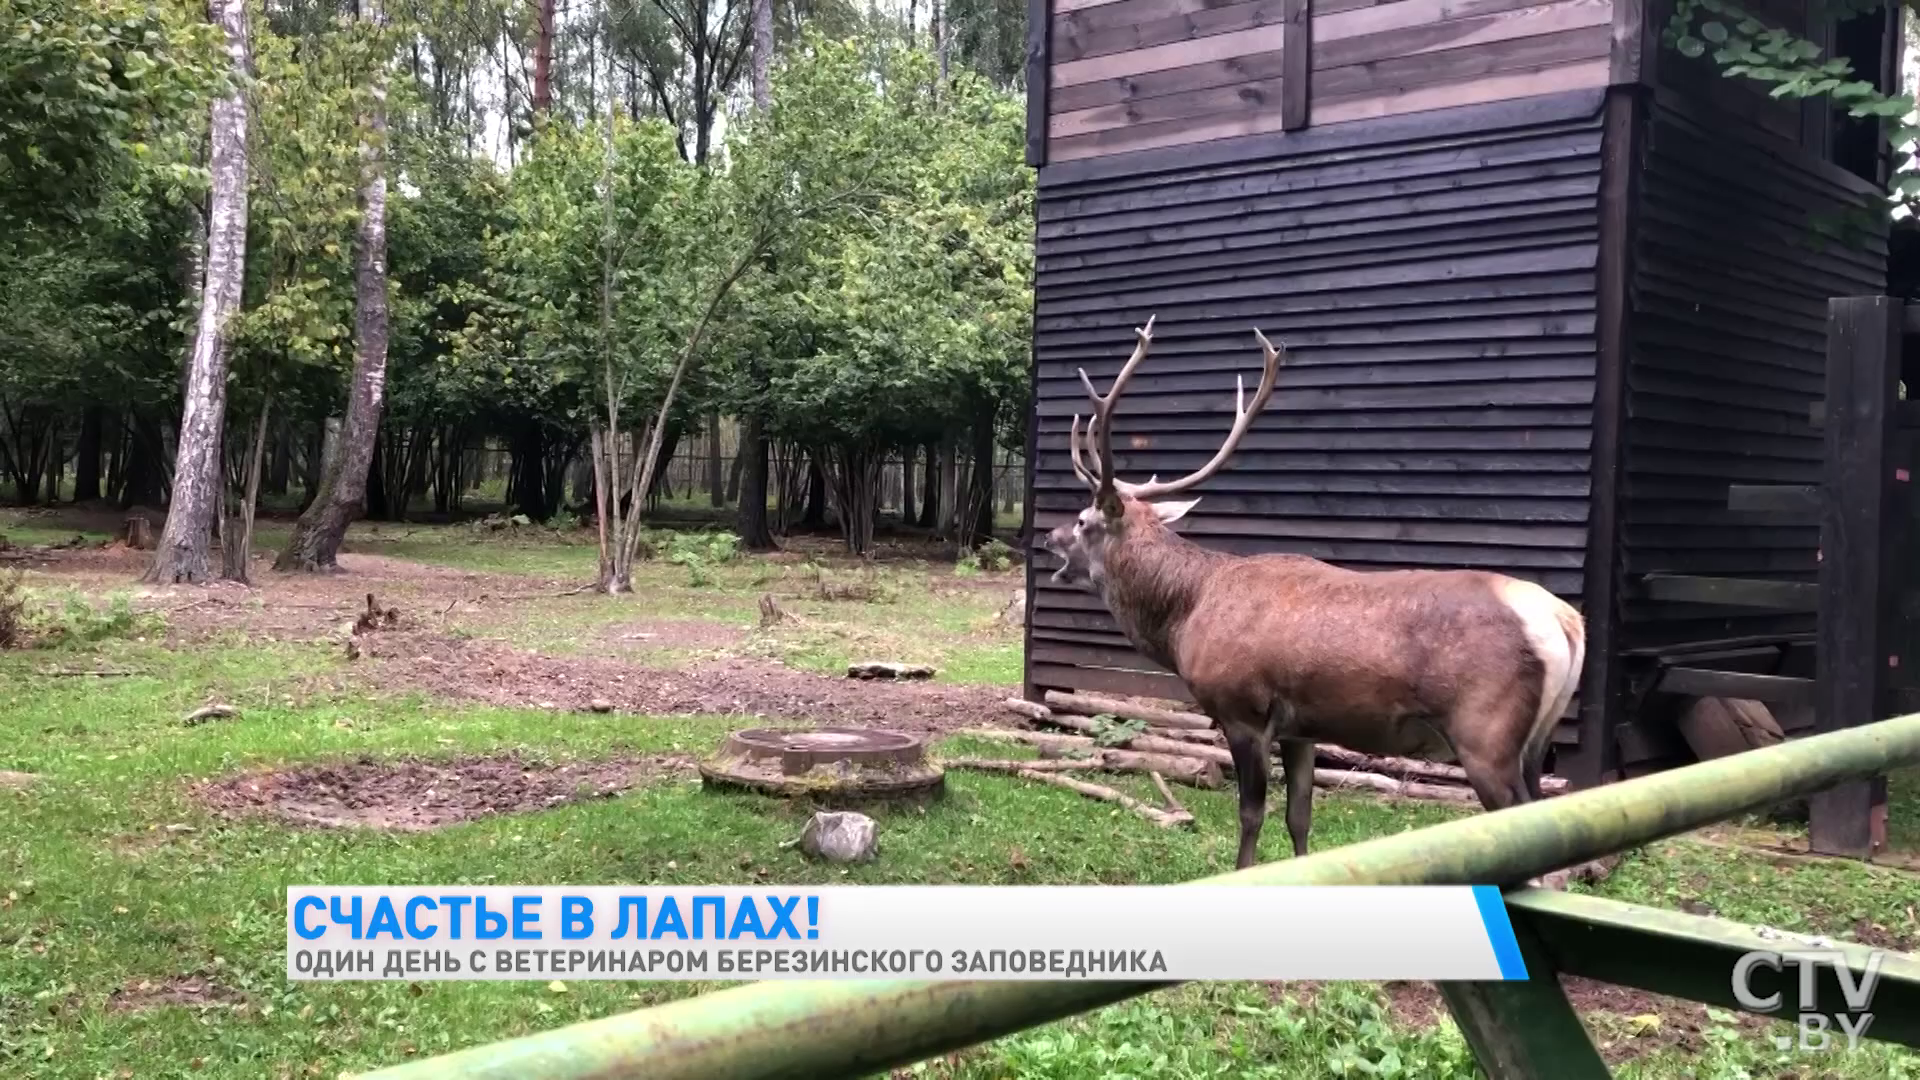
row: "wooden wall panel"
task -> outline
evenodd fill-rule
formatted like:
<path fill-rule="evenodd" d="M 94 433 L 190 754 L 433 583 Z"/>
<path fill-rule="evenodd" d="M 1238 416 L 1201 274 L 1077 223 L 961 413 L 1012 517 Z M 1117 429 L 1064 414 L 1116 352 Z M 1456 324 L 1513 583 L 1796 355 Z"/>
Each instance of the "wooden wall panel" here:
<path fill-rule="evenodd" d="M 1069 417 L 1088 410 L 1077 367 L 1103 387 L 1131 351 L 1133 328 L 1155 315 L 1155 346 L 1118 408 L 1114 447 L 1123 476 L 1171 475 L 1196 468 L 1214 452 L 1230 423 L 1235 375 L 1258 375 L 1257 327 L 1291 350 L 1275 395 L 1228 466 L 1205 483 L 1179 531 L 1205 545 L 1240 552 L 1301 552 L 1359 568 L 1478 566 L 1530 577 L 1577 602 L 1584 583 L 1594 376 L 1601 93 L 1592 92 L 1464 110 L 1440 123 L 1406 117 L 1048 167 L 1041 173 L 1037 229 L 1035 341 L 1037 422 L 1032 463 L 1032 528 L 1047 530 L 1087 505 L 1066 453 Z M 1050 585 L 1050 562 L 1031 569 L 1030 676 L 1035 685 L 1181 696 L 1180 684 L 1132 652 L 1095 595 Z"/>
<path fill-rule="evenodd" d="M 1810 581 L 1817 579 L 1818 527 L 1768 515 L 1727 510 L 1730 483 L 1819 483 L 1822 475 L 1823 437 L 1809 422 L 1808 407 L 1823 397 L 1827 302 L 1830 297 L 1880 293 L 1885 282 L 1884 214 L 1865 213 L 1874 196 L 1865 182 L 1735 122 L 1722 113 L 1660 90 L 1652 104 L 1631 282 L 1633 346 L 1628 365 L 1622 547 L 1627 581 L 1658 571 Z M 1811 617 L 1637 600 L 1629 588 L 1622 647 L 1635 648 L 1753 635 L 1811 632 Z"/>
<path fill-rule="evenodd" d="M 1046 90 L 1048 160 L 1063 161 L 1559 93 L 1606 84 L 1613 18 L 1613 0 L 1400 0 L 1371 4 L 1355 0 L 1241 0 L 1111 0 L 1105 3 L 1055 7 L 1049 27 L 1052 55 Z"/>

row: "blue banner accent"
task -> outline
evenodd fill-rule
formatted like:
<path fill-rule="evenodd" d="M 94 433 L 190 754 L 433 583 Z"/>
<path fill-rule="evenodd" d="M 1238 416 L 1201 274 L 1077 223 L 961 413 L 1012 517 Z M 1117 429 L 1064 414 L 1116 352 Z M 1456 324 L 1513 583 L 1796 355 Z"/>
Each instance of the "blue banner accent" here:
<path fill-rule="evenodd" d="M 1476 901 L 1503 980 L 1527 980 L 1528 976 L 1499 888 L 1488 885 L 1477 885 L 1473 887 Z"/>

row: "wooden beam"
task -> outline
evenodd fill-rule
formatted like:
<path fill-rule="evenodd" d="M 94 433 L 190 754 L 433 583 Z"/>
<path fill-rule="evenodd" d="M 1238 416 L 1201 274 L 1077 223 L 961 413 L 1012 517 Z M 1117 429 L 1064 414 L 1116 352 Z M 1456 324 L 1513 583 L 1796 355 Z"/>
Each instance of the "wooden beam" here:
<path fill-rule="evenodd" d="M 1850 942 L 1821 940 L 1717 918 L 1550 890 L 1524 889 L 1505 894 L 1506 905 L 1517 934 L 1525 926 L 1552 966 L 1562 973 L 1733 1010 L 1751 1012 L 1733 996 L 1734 965 L 1747 953 L 1815 949 L 1837 954 L 1856 982 L 1862 979 L 1877 950 Z M 1878 978 L 1869 1008 L 1874 1018 L 1865 1037 L 1920 1047 L 1920 960 L 1892 951 L 1879 951 Z M 1761 966 L 1753 972 L 1750 987 L 1756 996 L 1779 995 L 1777 1008 L 1763 1016 L 1790 1020 L 1804 1010 L 1828 1014 L 1849 1012 L 1835 970 L 1829 964 L 1814 968 L 1814 996 L 1802 998 L 1801 970 Z M 1836 1029 L 1829 1036 L 1844 1040 Z"/>
<path fill-rule="evenodd" d="M 1908 304 L 1886 296 L 1833 298 L 1829 303 L 1826 402 L 1834 421 L 1826 426 L 1826 499 L 1821 518 L 1821 599 L 1816 671 L 1822 694 L 1816 704 L 1817 731 L 1827 732 L 1869 723 L 1886 716 L 1890 665 L 1900 662 L 1890 651 L 1889 617 L 1897 614 L 1897 599 L 1884 595 L 1895 580 L 1885 539 L 1893 476 L 1891 406 L 1896 399 Z M 1869 858 L 1873 852 L 1876 785 L 1859 780 L 1810 797 L 1810 848 L 1814 853 Z"/>
<path fill-rule="evenodd" d="M 1554 751 L 1554 768 L 1580 788 L 1602 785 L 1618 771 L 1619 753 L 1614 733 L 1625 713 L 1624 668 L 1615 652 L 1623 617 L 1621 497 L 1624 470 L 1626 373 L 1632 351 L 1633 323 L 1628 291 L 1637 231 L 1640 177 L 1644 169 L 1646 115 L 1638 95 L 1617 86 L 1608 91 L 1603 116 L 1596 326 L 1597 342 L 1590 470 L 1589 527 L 1581 606 L 1587 629 L 1588 652 L 1579 692 L 1576 745 Z"/>
<path fill-rule="evenodd" d="M 1530 929 L 1515 924 L 1514 933 L 1526 979 L 1482 982 L 1440 982 L 1436 985 L 1466 1039 L 1482 1072 L 1491 1080 L 1605 1080 L 1611 1075 L 1569 1000 L 1547 953 Z"/>
<path fill-rule="evenodd" d="M 1661 692 L 1700 697 L 1738 698 L 1782 705 L 1804 705 L 1813 703 L 1815 684 L 1811 679 L 1739 672 L 1726 672 L 1700 668 L 1676 667 L 1664 670 L 1654 688 Z"/>
<path fill-rule="evenodd" d="M 1751 607 L 1788 612 L 1814 612 L 1820 599 L 1820 586 L 1812 583 L 1667 574 L 1647 574 L 1641 581 L 1646 598 L 1663 601 L 1737 607 Z"/>
<path fill-rule="evenodd" d="M 1822 489 L 1817 485 L 1768 485 L 1734 484 L 1729 486 L 1728 509 L 1732 511 L 1749 512 L 1786 513 L 1817 515 L 1822 507 Z"/>
<path fill-rule="evenodd" d="M 1305 127 L 1308 121 L 1311 57 L 1311 25 L 1309 0 L 1284 0 L 1283 18 L 1281 104 L 1283 131 L 1293 131 Z"/>
<path fill-rule="evenodd" d="M 1025 71 L 1027 100 L 1026 121 L 1026 164 L 1036 169 L 1046 164 L 1047 158 L 1050 31 L 1052 19 L 1052 0 L 1027 0 L 1027 34 L 1025 50 Z"/>

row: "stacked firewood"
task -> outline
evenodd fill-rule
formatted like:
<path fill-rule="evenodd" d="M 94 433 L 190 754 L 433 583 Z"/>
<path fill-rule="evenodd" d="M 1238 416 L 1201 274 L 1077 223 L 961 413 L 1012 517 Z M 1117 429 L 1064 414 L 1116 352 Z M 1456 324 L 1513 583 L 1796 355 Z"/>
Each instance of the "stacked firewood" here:
<path fill-rule="evenodd" d="M 1213 789 L 1232 776 L 1233 763 L 1223 737 L 1205 715 L 1137 704 L 1099 696 L 1048 691 L 1043 704 L 1008 698 L 1007 708 L 1028 721 L 1029 730 L 969 729 L 964 734 L 1038 747 L 1042 758 L 1083 762 L 1086 767 L 1112 772 L 1151 772 L 1193 787 Z M 1316 745 L 1315 785 L 1328 789 L 1365 789 L 1400 797 L 1478 805 L 1461 766 L 1420 760 L 1373 756 L 1322 743 Z M 1563 778 L 1548 776 L 1542 778 L 1542 793 L 1549 796 L 1565 792 L 1569 786 Z"/>

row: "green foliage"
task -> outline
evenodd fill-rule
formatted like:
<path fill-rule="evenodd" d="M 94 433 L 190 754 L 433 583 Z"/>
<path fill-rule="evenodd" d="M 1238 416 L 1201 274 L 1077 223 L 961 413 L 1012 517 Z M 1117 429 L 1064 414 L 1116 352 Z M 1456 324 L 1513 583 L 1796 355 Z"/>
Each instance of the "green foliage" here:
<path fill-rule="evenodd" d="M 110 640 L 140 637 L 158 632 L 165 625 L 160 617 L 152 613 L 135 611 L 128 593 L 114 593 L 98 606 L 84 593 L 72 588 L 49 593 L 15 592 L 12 601 L 0 599 L 0 610 L 12 604 L 16 612 L 18 641 L 34 648 L 53 649 L 86 647 Z M 4 585 L 0 585 L 0 598 L 8 592 Z"/>
<path fill-rule="evenodd" d="M 665 534 L 664 544 L 657 540 L 653 544 L 655 551 L 664 551 L 667 561 L 687 568 L 690 583 L 695 588 L 707 587 L 716 583 L 712 573 L 715 566 L 735 560 L 740 552 L 740 536 L 726 532 L 682 533 L 674 532 Z"/>
<path fill-rule="evenodd" d="M 1709 54 L 1725 77 L 1742 77 L 1771 84 L 1770 97 L 1798 99 L 1825 96 L 1855 119 L 1874 119 L 1895 152 L 1896 160 L 1890 194 L 1894 204 L 1910 211 L 1920 198 L 1920 174 L 1902 171 L 1913 155 L 1909 148 L 1920 135 L 1920 127 L 1907 122 L 1916 107 L 1912 94 L 1888 95 L 1879 92 L 1873 80 L 1858 77 L 1848 59 L 1825 56 L 1821 46 L 1796 33 L 1767 24 L 1761 17 L 1728 0 L 1679 0 L 1663 33 L 1663 42 L 1691 60 Z M 1823 6 L 1823 13 L 1843 21 L 1882 9 L 1887 0 L 1838 0 Z"/>
<path fill-rule="evenodd" d="M 1093 728 L 1092 735 L 1098 745 L 1110 747 L 1123 745 L 1132 739 L 1147 733 L 1148 725 L 1140 718 L 1122 718 L 1107 714 L 1099 714 L 1091 718 Z"/>
<path fill-rule="evenodd" d="M 195 183 L 194 152 L 206 102 L 227 88 L 220 33 L 204 19 L 204 6 L 177 0 L 0 0 L 0 230 L 51 222 L 82 223 L 130 172 L 155 171 L 182 188 Z"/>

